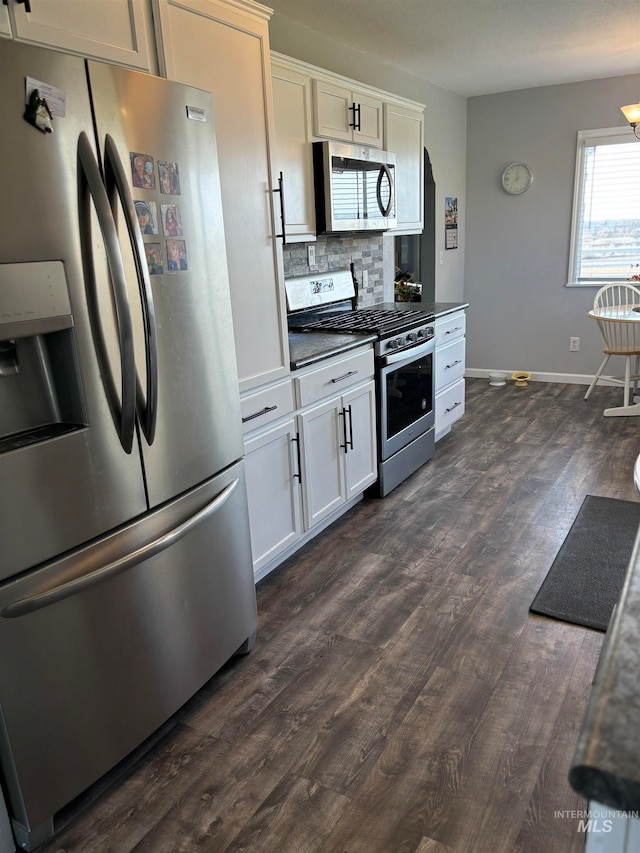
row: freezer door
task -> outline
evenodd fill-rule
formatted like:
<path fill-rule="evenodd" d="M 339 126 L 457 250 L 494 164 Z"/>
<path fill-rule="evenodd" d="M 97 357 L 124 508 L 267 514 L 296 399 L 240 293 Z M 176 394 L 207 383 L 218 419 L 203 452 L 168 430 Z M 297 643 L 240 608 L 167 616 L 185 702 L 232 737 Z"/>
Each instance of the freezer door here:
<path fill-rule="evenodd" d="M 0 374 L 0 439 L 12 433 L 11 416 L 23 412 L 26 420 L 33 419 L 35 409 L 50 413 L 42 439 L 22 446 L 19 440 L 0 442 L 0 580 L 36 565 L 107 531 L 146 511 L 146 504 L 140 458 L 136 443 L 127 454 L 120 443 L 118 406 L 122 401 L 122 381 L 118 326 L 107 269 L 105 237 L 95 214 L 95 202 L 85 195 L 87 214 L 81 215 L 78 194 L 78 140 L 86 131 L 88 151 L 95 160 L 97 154 L 92 140 L 92 122 L 84 62 L 77 57 L 3 40 L 0 52 L 0 152 L 0 185 L 4 194 L 0 246 L 0 305 L 6 306 L 9 292 L 17 315 L 23 310 L 19 299 L 29 288 L 38 296 L 55 284 L 65 290 L 70 308 L 69 328 L 61 333 L 74 343 L 60 347 L 80 378 L 73 391 L 62 386 L 53 395 L 43 338 L 34 334 L 39 328 L 27 322 L 6 332 L 26 355 L 16 372 Z M 44 133 L 24 119 L 27 80 L 60 89 L 56 108 L 51 133 Z M 91 230 L 96 277 L 95 329 L 103 333 L 103 369 L 98 364 L 95 339 L 89 319 L 80 244 L 80 227 Z M 55 433 L 70 392 L 80 399 L 81 428 Z M 51 352 L 52 370 L 63 377 L 67 368 Z M 105 366 L 113 373 L 113 383 L 107 392 Z"/>
<path fill-rule="evenodd" d="M 0 586 L 0 755 L 12 815 L 19 838 L 41 838 L 55 812 L 113 766 L 152 733 L 189 698 L 255 633 L 257 617 L 249 537 L 243 462 L 144 519 L 71 555 Z"/>
<path fill-rule="evenodd" d="M 149 273 L 152 307 L 157 335 L 157 417 L 154 437 L 142 436 L 142 447 L 150 506 L 156 506 L 230 465 L 243 454 L 239 399 L 221 201 L 211 97 L 208 93 L 144 74 L 91 61 L 88 66 L 98 137 L 107 173 L 114 171 L 111 192 L 125 258 L 129 252 L 130 302 L 137 307 L 136 358 L 140 389 L 148 388 L 150 365 L 145 324 L 150 301 L 136 266 L 136 239 L 131 239 L 127 226 L 127 207 L 132 204 L 143 228 L 144 272 Z M 125 176 L 125 189 L 117 186 L 118 171 Z M 139 407 L 143 423 L 147 399 Z"/>

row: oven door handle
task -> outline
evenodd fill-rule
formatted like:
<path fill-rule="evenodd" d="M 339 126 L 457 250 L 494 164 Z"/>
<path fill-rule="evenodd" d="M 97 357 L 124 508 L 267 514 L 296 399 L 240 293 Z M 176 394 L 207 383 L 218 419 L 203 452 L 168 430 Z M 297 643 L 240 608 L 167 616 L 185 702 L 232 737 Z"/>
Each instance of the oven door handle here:
<path fill-rule="evenodd" d="M 420 345 L 382 356 L 381 360 L 382 366 L 392 365 L 404 361 L 408 363 L 416 358 L 433 351 L 435 347 L 435 335 L 427 341 Z"/>

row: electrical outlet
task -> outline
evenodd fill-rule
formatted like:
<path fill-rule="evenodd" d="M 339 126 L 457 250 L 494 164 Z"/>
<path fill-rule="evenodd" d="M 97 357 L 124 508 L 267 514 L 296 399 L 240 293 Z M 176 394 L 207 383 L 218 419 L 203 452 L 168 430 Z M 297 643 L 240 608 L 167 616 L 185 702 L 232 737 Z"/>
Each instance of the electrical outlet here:
<path fill-rule="evenodd" d="M 362 284 L 365 289 L 368 285 L 368 270 L 364 269 L 362 272 Z"/>
<path fill-rule="evenodd" d="M 315 266 L 316 262 L 316 249 L 314 245 L 308 245 L 307 249 L 308 263 L 309 267 Z"/>
<path fill-rule="evenodd" d="M 569 352 L 576 352 L 580 351 L 580 337 L 570 337 Z"/>
<path fill-rule="evenodd" d="M 444 261 L 444 251 L 441 250 L 439 254 L 439 261 L 440 265 L 443 265 Z"/>

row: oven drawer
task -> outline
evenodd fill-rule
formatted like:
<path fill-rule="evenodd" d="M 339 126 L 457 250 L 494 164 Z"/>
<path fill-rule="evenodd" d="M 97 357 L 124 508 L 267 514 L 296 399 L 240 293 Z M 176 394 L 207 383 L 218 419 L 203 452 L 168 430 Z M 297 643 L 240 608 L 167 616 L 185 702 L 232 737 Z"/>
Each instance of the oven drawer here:
<path fill-rule="evenodd" d="M 436 320 L 435 329 L 437 342 L 437 346 L 441 346 L 465 336 L 466 316 L 464 311 L 460 311 L 451 315 L 447 315 Z"/>
<path fill-rule="evenodd" d="M 465 338 L 460 338 L 445 346 L 438 346 L 436 350 L 435 363 L 435 382 L 436 394 L 440 390 L 462 378 L 464 374 L 465 364 Z"/>
<path fill-rule="evenodd" d="M 293 377 L 298 408 L 302 408 L 327 397 L 341 393 L 344 389 L 372 378 L 374 374 L 374 357 L 372 348 L 360 350 L 341 358 L 337 358 L 325 363 L 321 367 L 309 368 L 307 373 Z"/>
<path fill-rule="evenodd" d="M 246 434 L 262 427 L 292 412 L 294 408 L 292 384 L 290 378 L 264 389 L 243 397 L 240 400 L 243 431 Z"/>
<path fill-rule="evenodd" d="M 463 415 L 465 410 L 465 383 L 464 378 L 460 380 L 440 393 L 435 396 L 435 416 L 436 438 L 446 429 Z"/>

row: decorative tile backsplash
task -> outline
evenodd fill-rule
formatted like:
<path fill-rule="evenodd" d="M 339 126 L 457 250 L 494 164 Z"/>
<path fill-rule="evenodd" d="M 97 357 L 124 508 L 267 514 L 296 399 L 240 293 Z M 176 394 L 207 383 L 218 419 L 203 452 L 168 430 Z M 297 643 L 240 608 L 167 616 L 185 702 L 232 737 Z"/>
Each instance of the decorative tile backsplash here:
<path fill-rule="evenodd" d="M 383 236 L 377 233 L 364 235 L 357 234 L 318 236 L 315 246 L 316 252 L 316 265 L 309 267 L 307 259 L 307 243 L 288 244 L 283 247 L 283 258 L 285 279 L 317 272 L 322 273 L 342 269 L 349 269 L 351 262 L 354 263 L 355 274 L 360 284 L 358 300 L 359 307 L 367 307 L 383 300 Z M 364 286 L 362 273 L 366 270 L 368 274 L 368 283 Z"/>

